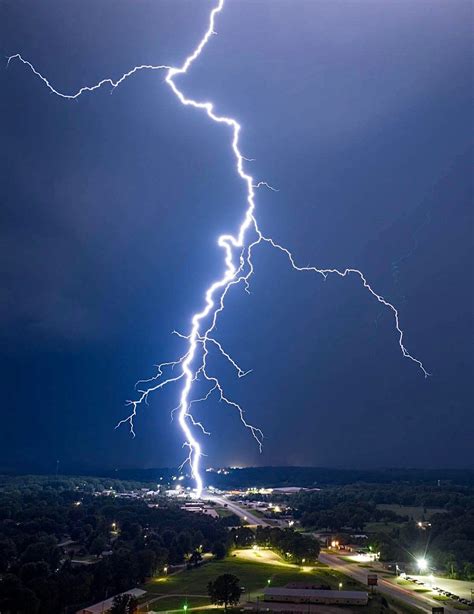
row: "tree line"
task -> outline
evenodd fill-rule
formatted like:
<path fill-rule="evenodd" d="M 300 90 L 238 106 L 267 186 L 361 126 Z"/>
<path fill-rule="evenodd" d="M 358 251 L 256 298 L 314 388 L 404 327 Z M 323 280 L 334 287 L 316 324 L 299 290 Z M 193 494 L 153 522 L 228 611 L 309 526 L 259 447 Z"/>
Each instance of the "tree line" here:
<path fill-rule="evenodd" d="M 185 564 L 198 565 L 204 552 L 213 552 L 218 556 L 225 556 L 232 543 L 228 528 L 218 519 L 181 510 L 179 506 L 161 498 L 157 503 L 159 507 L 150 507 L 146 501 L 91 495 L 87 488 L 81 492 L 74 484 L 70 491 L 62 485 L 55 490 L 50 483 L 43 489 L 40 483 L 29 483 L 27 488 L 5 489 L 0 495 L 0 611 L 5 614 L 58 614 L 130 589 L 167 567 Z"/>

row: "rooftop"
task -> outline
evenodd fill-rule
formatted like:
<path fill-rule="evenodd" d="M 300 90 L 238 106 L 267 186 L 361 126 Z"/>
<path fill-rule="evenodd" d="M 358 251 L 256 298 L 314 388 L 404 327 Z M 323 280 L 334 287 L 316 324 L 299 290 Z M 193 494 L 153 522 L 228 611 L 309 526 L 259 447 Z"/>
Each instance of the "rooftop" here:
<path fill-rule="evenodd" d="M 109 599 L 81 609 L 75 614 L 102 614 L 106 612 L 111 609 L 115 595 Z M 139 589 L 135 588 L 124 592 L 119 594 L 134 595 L 137 599 L 146 593 L 146 591 Z"/>
<path fill-rule="evenodd" d="M 291 588 L 285 587 L 269 587 L 264 590 L 265 596 L 290 596 L 299 597 L 330 598 L 353 599 L 366 598 L 368 594 L 363 591 L 353 591 L 333 590 L 313 589 Z"/>

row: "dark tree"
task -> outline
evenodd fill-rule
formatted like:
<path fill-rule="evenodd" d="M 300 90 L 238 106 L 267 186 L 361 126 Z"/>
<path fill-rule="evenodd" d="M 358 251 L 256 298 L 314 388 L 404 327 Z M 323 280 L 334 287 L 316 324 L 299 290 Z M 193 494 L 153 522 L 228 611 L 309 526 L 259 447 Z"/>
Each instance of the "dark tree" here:
<path fill-rule="evenodd" d="M 228 605 L 235 605 L 239 602 L 242 591 L 239 578 L 232 574 L 224 574 L 217 577 L 215 580 L 208 583 L 208 593 L 213 604 L 220 605 L 224 605 L 225 611 Z"/>
<path fill-rule="evenodd" d="M 19 575 L 22 581 L 26 584 L 37 578 L 43 578 L 49 576 L 50 570 L 48 564 L 43 561 L 33 562 L 26 563 L 21 567 L 19 571 Z"/>
<path fill-rule="evenodd" d="M 176 535 L 175 531 L 168 529 L 164 531 L 163 532 L 161 536 L 161 537 L 163 544 L 166 548 L 170 549 L 171 546 L 176 539 Z"/>
<path fill-rule="evenodd" d="M 133 595 L 125 594 L 122 594 L 114 596 L 112 607 L 110 610 L 110 614 L 136 614 L 138 611 L 138 601 Z"/>
<path fill-rule="evenodd" d="M 40 605 L 40 602 L 33 591 L 25 587 L 17 577 L 11 574 L 6 574 L 0 583 L 0 612 L 20 614 L 37 614 Z"/>
<path fill-rule="evenodd" d="M 190 554 L 193 550 L 192 541 L 192 537 L 188 531 L 182 531 L 178 536 L 176 541 L 177 543 L 177 549 L 185 555 Z"/>
<path fill-rule="evenodd" d="M 226 553 L 226 549 L 225 545 L 221 542 L 215 542 L 212 547 L 212 552 L 214 555 L 216 559 L 222 559 L 225 557 Z"/>
<path fill-rule="evenodd" d="M 235 545 L 239 548 L 251 546 L 255 540 L 255 535 L 253 531 L 247 527 L 241 527 L 232 531 Z"/>
<path fill-rule="evenodd" d="M 157 559 L 155 553 L 151 550 L 144 549 L 137 552 L 136 556 L 139 573 L 139 580 L 143 582 L 154 574 L 156 569 L 156 563 Z"/>
<path fill-rule="evenodd" d="M 98 536 L 94 538 L 89 548 L 90 553 L 95 555 L 98 557 L 105 549 L 107 545 L 107 543 L 105 539 L 102 535 L 98 535 Z"/>
<path fill-rule="evenodd" d="M 200 552 L 196 549 L 190 556 L 188 562 L 190 566 L 192 566 L 196 567 L 200 564 L 202 560 L 202 556 Z"/>
<path fill-rule="evenodd" d="M 14 542 L 10 539 L 0 539 L 0 572 L 4 572 L 8 570 L 9 565 L 13 560 L 17 554 L 17 550 Z"/>

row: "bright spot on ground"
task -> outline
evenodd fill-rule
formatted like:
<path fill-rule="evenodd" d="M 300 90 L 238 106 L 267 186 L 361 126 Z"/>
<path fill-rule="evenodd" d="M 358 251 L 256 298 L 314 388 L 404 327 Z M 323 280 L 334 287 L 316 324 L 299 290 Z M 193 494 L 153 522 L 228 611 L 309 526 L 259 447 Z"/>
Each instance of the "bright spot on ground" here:
<path fill-rule="evenodd" d="M 240 549 L 234 550 L 232 554 L 239 559 L 254 563 L 264 563 L 280 567 L 299 569 L 299 566 L 286 562 L 275 552 L 271 550 L 262 549 L 256 548 L 258 549 Z"/>
<path fill-rule="evenodd" d="M 367 563 L 372 562 L 376 560 L 376 556 L 374 554 L 370 553 L 364 553 L 360 554 L 354 554 L 343 557 L 355 563 Z"/>
<path fill-rule="evenodd" d="M 281 567 L 296 570 L 305 573 L 310 573 L 315 569 L 311 566 L 301 566 L 287 562 L 278 554 L 272 550 L 262 549 L 258 547 L 253 547 L 251 550 L 247 549 L 240 549 L 233 551 L 233 555 L 237 558 L 244 561 L 254 563 L 263 563 L 277 567 Z"/>

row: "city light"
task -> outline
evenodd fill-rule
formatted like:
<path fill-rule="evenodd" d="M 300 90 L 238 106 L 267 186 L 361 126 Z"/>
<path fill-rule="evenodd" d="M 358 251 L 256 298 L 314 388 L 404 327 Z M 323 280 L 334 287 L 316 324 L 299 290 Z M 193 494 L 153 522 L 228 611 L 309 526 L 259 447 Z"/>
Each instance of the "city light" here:
<path fill-rule="evenodd" d="M 426 559 L 423 557 L 421 557 L 416 560 L 418 568 L 419 568 L 420 572 L 422 572 L 426 571 L 428 567 L 428 563 Z"/>

